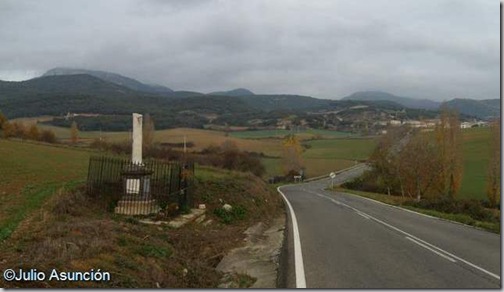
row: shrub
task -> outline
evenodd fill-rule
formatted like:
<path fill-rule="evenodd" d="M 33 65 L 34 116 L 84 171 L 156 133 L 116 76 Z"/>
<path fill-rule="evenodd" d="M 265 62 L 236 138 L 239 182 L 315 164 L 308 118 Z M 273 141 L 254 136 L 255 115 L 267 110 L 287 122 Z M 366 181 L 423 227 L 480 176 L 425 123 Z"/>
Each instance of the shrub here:
<path fill-rule="evenodd" d="M 235 221 L 244 219 L 247 213 L 245 208 L 241 206 L 237 205 L 239 206 L 234 206 L 230 211 L 226 211 L 225 209 L 221 207 L 221 208 L 214 209 L 214 214 L 221 219 L 222 223 L 229 224 Z"/>
<path fill-rule="evenodd" d="M 54 132 L 50 130 L 43 130 L 40 135 L 40 140 L 44 142 L 51 143 L 56 143 L 56 136 Z"/>
<path fill-rule="evenodd" d="M 495 218 L 492 212 L 484 208 L 483 204 L 479 201 L 475 200 L 454 200 L 447 197 L 443 197 L 441 198 L 432 200 L 408 201 L 403 204 L 418 208 L 425 209 L 430 209 L 445 213 L 458 214 L 464 214 L 468 215 L 475 220 L 482 221 L 497 222 L 499 218 Z"/>

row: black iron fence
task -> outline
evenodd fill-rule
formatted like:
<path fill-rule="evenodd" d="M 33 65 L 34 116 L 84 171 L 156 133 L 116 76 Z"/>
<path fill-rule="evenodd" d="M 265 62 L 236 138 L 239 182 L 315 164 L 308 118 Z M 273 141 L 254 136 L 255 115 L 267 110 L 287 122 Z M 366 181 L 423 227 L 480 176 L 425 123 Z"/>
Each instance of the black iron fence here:
<path fill-rule="evenodd" d="M 120 214 L 135 215 L 148 215 L 152 214 L 168 216 L 187 209 L 191 206 L 191 195 L 194 173 L 194 163 L 167 162 L 156 160 L 147 160 L 139 165 L 127 159 L 107 157 L 91 157 L 89 163 L 87 186 L 87 194 L 92 197 L 105 203 L 110 210 Z"/>

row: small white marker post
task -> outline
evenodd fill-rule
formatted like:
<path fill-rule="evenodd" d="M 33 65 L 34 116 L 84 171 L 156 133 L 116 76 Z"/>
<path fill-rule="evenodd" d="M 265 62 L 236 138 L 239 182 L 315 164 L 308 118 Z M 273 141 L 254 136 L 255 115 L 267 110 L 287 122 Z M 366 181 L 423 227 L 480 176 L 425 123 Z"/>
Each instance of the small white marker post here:
<path fill-rule="evenodd" d="M 329 176 L 330 176 L 331 180 L 331 190 L 333 189 L 334 183 L 334 179 L 336 176 L 337 175 L 333 172 L 331 172 Z"/>

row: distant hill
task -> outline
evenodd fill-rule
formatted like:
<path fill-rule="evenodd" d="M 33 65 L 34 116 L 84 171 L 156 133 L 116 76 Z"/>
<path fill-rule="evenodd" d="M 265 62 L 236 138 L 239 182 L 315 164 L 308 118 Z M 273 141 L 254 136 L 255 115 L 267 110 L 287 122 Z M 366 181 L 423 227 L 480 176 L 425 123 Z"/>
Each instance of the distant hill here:
<path fill-rule="evenodd" d="M 233 96 L 237 97 L 242 96 L 248 96 L 253 95 L 255 94 L 251 91 L 247 89 L 241 88 L 236 89 L 227 91 L 221 91 L 208 93 L 208 95 L 212 95 L 229 96 Z"/>
<path fill-rule="evenodd" d="M 307 96 L 293 95 L 254 95 L 252 96 L 243 96 L 237 97 L 252 107 L 259 110 L 265 111 L 280 110 L 278 109 L 287 110 L 307 110 L 318 109 L 329 106 L 330 100 L 320 99 L 315 98 Z"/>
<path fill-rule="evenodd" d="M 385 100 L 395 102 L 404 106 L 405 107 L 421 109 L 438 109 L 441 103 L 426 99 L 417 99 L 406 97 L 397 96 L 389 93 L 378 91 L 360 91 L 352 94 L 341 99 L 344 100 L 353 100 L 372 101 Z"/>
<path fill-rule="evenodd" d="M 457 98 L 452 100 L 445 103 L 448 107 L 456 109 L 461 113 L 464 114 L 482 119 L 488 119 L 500 116 L 500 99 L 475 100 L 471 99 L 461 99 Z"/>
<path fill-rule="evenodd" d="M 60 75 L 46 76 L 19 82 L 10 82 L 0 81 L 0 111 L 9 118 L 39 116 L 44 115 L 61 116 L 69 112 L 74 113 L 94 113 L 104 115 L 97 118 L 78 117 L 78 123 L 82 130 L 128 130 L 130 126 L 131 112 L 150 113 L 156 121 L 156 128 L 160 129 L 174 127 L 189 127 L 200 128 L 209 121 L 210 117 L 217 116 L 224 123 L 245 123 L 245 117 L 255 117 L 259 111 L 251 107 L 246 103 L 238 98 L 229 96 L 208 96 L 200 93 L 179 91 L 171 93 L 185 98 L 169 97 L 157 94 L 137 91 L 86 74 Z M 70 121 L 60 119 L 54 122 L 55 125 L 67 125 Z"/>
<path fill-rule="evenodd" d="M 131 112 L 148 113 L 154 118 L 157 129 L 180 127 L 202 128 L 206 125 L 231 125 L 256 128 L 265 127 L 275 127 L 280 123 L 285 123 L 286 119 L 295 124 L 316 128 L 342 129 L 346 131 L 359 131 L 376 127 L 376 121 L 386 121 L 392 119 L 406 119 L 433 118 L 437 116 L 439 103 L 427 100 L 418 100 L 397 96 L 383 92 L 357 92 L 340 100 L 327 100 L 307 96 L 283 94 L 270 95 L 266 94 L 255 94 L 249 90 L 241 88 L 207 94 L 191 91 L 171 91 L 155 85 L 147 85 L 130 78 L 107 72 L 84 70 L 86 74 L 77 74 L 80 70 L 57 68 L 49 71 L 41 77 L 19 82 L 0 81 L 0 109 L 8 118 L 42 116 L 40 115 L 63 116 L 67 113 L 94 113 L 100 115 L 94 117 L 83 115 L 75 117 L 81 130 L 105 130 L 118 131 L 131 129 Z M 470 100 L 456 99 L 447 103 L 448 106 L 456 108 L 462 113 L 462 118 L 466 119 L 468 115 L 484 118 L 500 114 L 500 100 Z M 54 125 L 69 126 L 72 119 L 59 118 L 50 123 Z"/>
<path fill-rule="evenodd" d="M 205 96 L 205 94 L 203 93 L 191 91 L 174 91 L 168 94 L 167 95 L 167 96 L 175 98 L 183 98 L 199 96 Z"/>
<path fill-rule="evenodd" d="M 150 93 L 140 92 L 88 75 L 75 75 L 47 76 L 19 82 L 10 82 L 0 81 L 0 110 L 10 118 L 43 115 L 59 115 L 68 112 L 83 112 L 106 113 L 110 114 L 132 112 L 136 109 L 153 110 L 162 105 L 168 106 L 170 98 Z"/>
<path fill-rule="evenodd" d="M 131 78 L 127 77 L 114 73 L 102 71 L 80 69 L 68 68 L 64 68 L 60 67 L 49 70 L 41 76 L 49 76 L 72 75 L 87 74 L 112 83 L 129 88 L 133 90 L 144 92 L 155 93 L 159 93 L 161 94 L 174 92 L 169 88 L 164 86 L 158 85 L 151 85 L 143 83 Z"/>

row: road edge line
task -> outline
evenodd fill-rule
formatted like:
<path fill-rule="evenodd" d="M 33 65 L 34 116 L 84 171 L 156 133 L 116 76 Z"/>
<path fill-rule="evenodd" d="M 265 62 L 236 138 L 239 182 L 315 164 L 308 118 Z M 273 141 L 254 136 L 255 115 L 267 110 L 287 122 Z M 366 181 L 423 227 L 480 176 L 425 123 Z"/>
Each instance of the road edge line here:
<path fill-rule="evenodd" d="M 412 210 L 398 206 L 389 204 L 373 199 L 359 195 L 347 192 L 341 191 L 335 191 L 333 192 L 337 192 L 361 198 L 367 200 L 390 207 L 407 212 L 419 215 L 425 217 L 433 219 L 447 222 L 472 228 L 477 230 L 486 232 L 500 237 L 500 234 L 495 233 L 479 227 L 452 220 L 434 216 L 429 215 Z M 325 191 L 327 190 L 322 190 Z"/>
<path fill-rule="evenodd" d="M 296 280 L 296 288 L 306 288 L 306 281 L 305 276 L 303 259 L 301 247 L 300 236 L 296 216 L 292 207 L 290 203 L 284 194 L 280 189 L 280 185 L 277 190 L 281 195 L 286 203 L 289 209 L 289 213 L 291 214 L 291 218 L 293 229 L 294 253 L 295 274 Z"/>
<path fill-rule="evenodd" d="M 401 229 L 383 221 L 375 217 L 357 209 L 357 208 L 351 206 L 340 202 L 340 204 L 347 207 L 356 212 L 359 212 L 368 216 L 370 219 L 402 234 L 426 245 L 438 251 L 470 266 L 496 279 L 501 280 L 500 275 L 495 274 L 481 267 L 451 253 L 435 245 L 417 237 Z M 316 195 L 327 199 L 328 200 L 332 200 L 334 199 L 325 195 L 314 192 L 311 192 Z M 387 206 L 388 204 L 383 203 Z"/>

